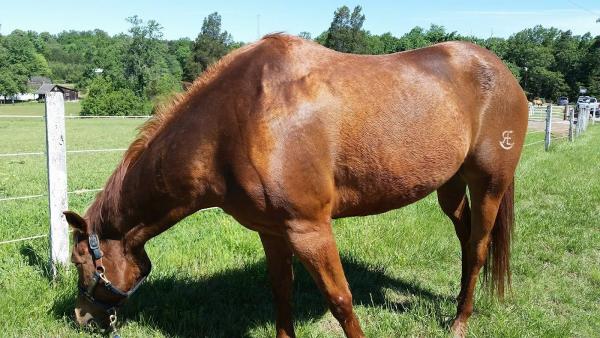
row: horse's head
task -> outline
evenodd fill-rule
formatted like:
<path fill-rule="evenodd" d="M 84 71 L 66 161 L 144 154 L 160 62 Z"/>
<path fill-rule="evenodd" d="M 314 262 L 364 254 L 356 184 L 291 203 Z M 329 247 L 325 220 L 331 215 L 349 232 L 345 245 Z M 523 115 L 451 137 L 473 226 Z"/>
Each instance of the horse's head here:
<path fill-rule="evenodd" d="M 150 271 L 151 263 L 142 245 L 135 245 L 124 236 L 112 236 L 105 234 L 98 235 L 84 218 L 73 212 L 68 211 L 64 213 L 68 222 L 74 229 L 74 245 L 71 259 L 77 268 L 79 277 L 78 282 L 79 293 L 75 309 L 75 318 L 80 325 L 95 324 L 105 329 L 115 325 L 117 308 L 124 303 L 143 281 Z"/>

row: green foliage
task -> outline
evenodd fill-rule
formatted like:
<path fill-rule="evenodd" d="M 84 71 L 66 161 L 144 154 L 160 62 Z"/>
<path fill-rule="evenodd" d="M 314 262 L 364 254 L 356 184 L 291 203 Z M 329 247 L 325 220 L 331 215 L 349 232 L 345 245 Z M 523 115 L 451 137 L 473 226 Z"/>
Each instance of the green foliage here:
<path fill-rule="evenodd" d="M 302 32 L 301 32 L 297 35 L 300 37 L 307 40 L 312 40 L 311 33 L 304 31 Z"/>
<path fill-rule="evenodd" d="M 153 20 L 149 20 L 145 26 L 143 20 L 136 16 L 126 19 L 132 26 L 129 31 L 131 34 L 131 41 L 128 46 L 124 55 L 125 77 L 130 83 L 133 90 L 137 96 L 142 97 L 147 96 L 146 88 L 151 81 L 155 81 L 165 73 L 167 72 L 167 66 L 163 56 L 166 54 L 166 47 L 160 40 L 162 37 L 162 26 Z"/>
<path fill-rule="evenodd" d="M 235 48 L 233 42 L 232 36 L 226 31 L 222 30 L 221 17 L 216 11 L 206 17 L 203 22 L 201 30 L 193 44 L 191 54 L 184 68 L 184 80 L 193 81 L 197 76 L 211 65 L 217 61 L 231 50 Z"/>
<path fill-rule="evenodd" d="M 146 103 L 143 99 L 137 96 L 131 89 L 125 88 L 114 88 L 110 82 L 100 76 L 91 81 L 89 88 L 88 97 L 83 101 L 81 115 L 88 116 L 122 116 L 145 115 L 149 113 Z"/>
<path fill-rule="evenodd" d="M 3 37 L 0 41 L 0 95 L 7 96 L 11 96 L 18 93 L 25 93 L 27 90 L 27 82 L 30 77 L 36 75 L 48 75 L 50 71 L 48 64 L 44 56 L 38 53 L 34 44 L 30 39 L 28 33 L 18 30 L 16 30 L 7 36 Z"/>
<path fill-rule="evenodd" d="M 361 6 L 356 6 L 352 12 L 352 14 L 347 6 L 342 6 L 335 11 L 333 20 L 326 34 L 324 45 L 329 48 L 342 52 L 363 54 L 368 52 L 368 43 L 367 32 L 361 29 L 366 17 L 363 15 Z"/>
<path fill-rule="evenodd" d="M 457 40 L 470 42 L 483 46 L 498 55 L 520 83 L 529 97 L 543 97 L 553 101 L 559 96 L 566 95 L 573 99 L 578 96 L 579 86 L 587 87 L 591 95 L 600 95 L 600 36 L 593 38 L 589 33 L 576 37 L 572 32 L 538 26 L 517 32 L 508 39 L 493 37 L 484 40 L 471 36 L 464 36 L 454 32 L 447 32 L 443 26 L 433 24 L 427 29 L 416 27 L 400 37 L 396 37 L 389 33 L 374 35 L 361 28 L 366 18 L 361 13 L 361 9 L 358 5 L 351 14 L 348 6 L 342 6 L 336 10 L 329 29 L 315 38 L 318 43 L 338 51 L 362 54 L 384 54 L 420 48 L 447 41 Z"/>

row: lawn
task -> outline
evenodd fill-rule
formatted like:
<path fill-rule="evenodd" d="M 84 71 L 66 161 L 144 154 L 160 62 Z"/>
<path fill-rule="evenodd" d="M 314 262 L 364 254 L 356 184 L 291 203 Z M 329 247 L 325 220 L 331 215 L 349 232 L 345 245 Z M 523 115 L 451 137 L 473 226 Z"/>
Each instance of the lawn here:
<path fill-rule="evenodd" d="M 600 156 L 600 126 L 592 126 L 575 143 L 557 142 L 545 153 L 541 142 L 526 148 L 516 176 L 516 229 L 513 250 L 513 288 L 505 302 L 500 303 L 481 292 L 477 294 L 476 311 L 470 322 L 470 337 L 591 337 L 600 333 Z M 238 337 L 274 337 L 273 308 L 262 249 L 257 234 L 245 229 L 218 209 L 194 214 L 149 243 L 147 248 L 154 265 L 150 278 L 120 313 L 122 337 L 177 336 Z M 446 337 L 447 323 L 454 314 L 460 267 L 459 247 L 451 222 L 441 213 L 434 194 L 415 204 L 377 216 L 336 220 L 334 227 L 344 266 L 354 297 L 356 312 L 368 337 L 428 336 Z M 71 317 L 76 290 L 76 272 L 72 268 L 62 272 L 58 280 L 52 283 L 47 275 L 48 245 L 44 238 L 0 246 L 0 326 L 5 336 L 86 336 L 90 333 L 74 326 Z M 297 262 L 294 298 L 297 334 L 301 337 L 335 337 L 343 334 L 305 270 Z M 68 149 L 122 148 L 131 142 L 140 120 L 68 120 L 67 125 Z M 46 187 L 44 156 L 20 157 L 0 157 L 0 198 L 44 193 Z M 47 201 L 43 198 L 0 202 L 0 241 L 47 233 Z M 119 160 L 120 152 L 88 154 L 70 154 L 68 158 L 69 190 L 100 188 Z M 0 153 L 23 151 L 44 151 L 43 121 L 0 119 Z M 83 212 L 94 196 L 88 193 L 71 195 L 69 203 L 72 209 Z M 527 143 L 543 139 L 543 134 L 531 134 Z M 0 107 L 0 114 L 6 114 L 5 107 Z"/>
<path fill-rule="evenodd" d="M 44 115 L 44 103 L 32 102 L 23 102 L 25 103 L 5 104 L 0 104 L 0 116 L 5 115 L 25 115 L 29 116 L 34 115 Z M 75 102 L 65 102 L 65 115 L 79 115 L 81 108 L 81 104 L 80 100 Z M 2 121 L 0 119 L 0 124 Z"/>

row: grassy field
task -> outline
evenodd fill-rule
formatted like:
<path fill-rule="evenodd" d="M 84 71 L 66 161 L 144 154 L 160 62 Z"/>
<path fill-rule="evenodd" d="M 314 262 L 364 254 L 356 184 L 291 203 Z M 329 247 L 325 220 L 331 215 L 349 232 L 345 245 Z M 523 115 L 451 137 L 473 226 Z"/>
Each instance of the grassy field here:
<path fill-rule="evenodd" d="M 26 103 L 6 104 L 0 104 L 0 116 L 5 115 L 25 115 L 29 116 L 34 115 L 44 115 L 44 103 L 32 102 L 24 102 Z M 65 102 L 65 115 L 79 115 L 81 108 L 81 101 L 75 102 Z"/>
<path fill-rule="evenodd" d="M 513 288 L 506 301 L 501 304 L 479 291 L 469 333 L 472 337 L 597 337 L 600 328 L 600 128 L 596 125 L 574 143 L 558 142 L 546 154 L 541 143 L 527 147 L 516 176 L 516 212 L 517 222 L 513 252 Z M 174 336 L 239 337 L 270 337 L 274 336 L 273 309 L 262 249 L 257 234 L 243 228 L 218 209 L 197 213 L 150 242 L 147 248 L 154 265 L 151 276 L 121 313 L 121 336 L 126 337 Z M 334 227 L 344 266 L 354 297 L 357 312 L 367 337 L 446 336 L 448 322 L 454 314 L 460 267 L 459 246 L 451 223 L 441 212 L 433 195 L 409 207 L 377 216 L 337 220 Z M 51 282 L 48 275 L 48 243 L 44 238 L 0 246 L 0 324 L 3 336 L 86 336 L 90 333 L 75 327 L 71 319 L 76 289 L 76 271 L 72 269 L 62 272 L 58 281 Z M 300 337 L 342 337 L 342 332 L 304 269 L 296 262 L 295 301 L 296 329 Z M 68 120 L 67 125 L 68 149 L 123 148 L 133 139 L 139 120 Z M 0 157 L 0 198 L 44 193 L 46 187 L 44 156 Z M 47 201 L 40 199 L 0 202 L 0 241 L 47 232 Z M 100 188 L 120 158 L 120 153 L 69 154 L 69 190 Z M 0 119 L 0 153 L 23 151 L 44 151 L 44 122 L 30 119 Z M 83 212 L 94 194 L 70 195 L 70 208 Z M 544 137 L 540 133 L 531 135 L 527 142 L 534 142 Z"/>

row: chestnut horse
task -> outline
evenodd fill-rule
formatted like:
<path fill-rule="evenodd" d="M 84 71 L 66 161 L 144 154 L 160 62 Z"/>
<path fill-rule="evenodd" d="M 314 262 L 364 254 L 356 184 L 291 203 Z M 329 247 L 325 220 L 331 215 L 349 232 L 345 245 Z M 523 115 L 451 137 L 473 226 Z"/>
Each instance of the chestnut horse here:
<path fill-rule="evenodd" d="M 202 75 L 184 94 L 145 124 L 102 191 L 82 218 L 72 211 L 64 214 L 76 231 L 72 259 L 78 268 L 80 293 L 76 306 L 76 318 L 81 325 L 92 319 L 105 326 L 115 323 L 116 308 L 132 293 L 149 272 L 151 265 L 143 245 L 185 217 L 203 208 L 219 207 L 249 229 L 258 231 L 264 248 L 277 311 L 276 326 L 277 337 L 294 337 L 291 302 L 293 278 L 291 256 L 296 255 L 315 281 L 348 338 L 365 336 L 352 307 L 352 296 L 342 268 L 331 225 L 334 218 L 381 213 L 410 204 L 437 190 L 440 206 L 454 224 L 462 252 L 462 276 L 457 311 L 451 330 L 457 337 L 465 334 L 467 320 L 473 311 L 473 296 L 480 269 L 490 262 L 489 280 L 501 296 L 509 278 L 509 249 L 513 207 L 513 178 L 522 148 L 528 120 L 527 100 L 514 77 L 497 56 L 471 43 L 449 42 L 422 49 L 382 56 L 341 54 L 300 38 L 275 33 L 231 53 Z"/>

